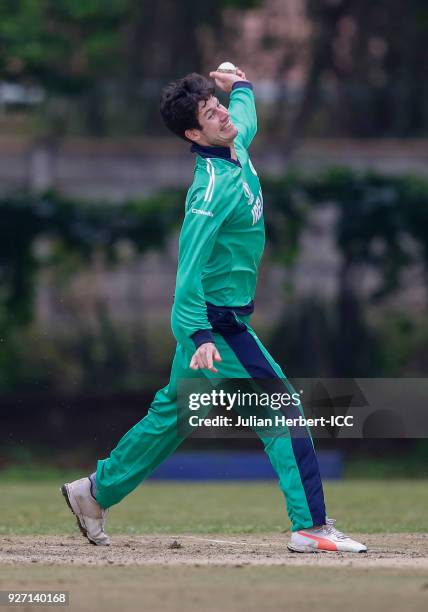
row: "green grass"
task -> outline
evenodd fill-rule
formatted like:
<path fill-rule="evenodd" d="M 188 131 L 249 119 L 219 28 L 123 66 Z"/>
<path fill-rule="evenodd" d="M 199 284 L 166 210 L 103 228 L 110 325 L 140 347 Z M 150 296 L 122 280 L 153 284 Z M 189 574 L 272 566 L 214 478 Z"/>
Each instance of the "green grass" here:
<path fill-rule="evenodd" d="M 142 485 L 120 504 L 112 508 L 109 519 L 109 532 L 128 534 L 159 533 L 267 533 L 287 530 L 289 526 L 282 495 L 274 483 L 214 483 L 210 484 L 168 483 L 151 483 Z M 339 528 L 352 532 L 378 533 L 395 532 L 427 532 L 428 482 L 422 481 L 389 480 L 385 481 L 363 480 L 326 482 L 325 488 L 328 514 L 338 520 Z M 8 479 L 0 479 L 0 534 L 46 534 L 75 533 L 75 525 L 59 491 L 63 478 L 52 478 L 48 481 L 34 482 L 10 482 L 10 474 Z"/>

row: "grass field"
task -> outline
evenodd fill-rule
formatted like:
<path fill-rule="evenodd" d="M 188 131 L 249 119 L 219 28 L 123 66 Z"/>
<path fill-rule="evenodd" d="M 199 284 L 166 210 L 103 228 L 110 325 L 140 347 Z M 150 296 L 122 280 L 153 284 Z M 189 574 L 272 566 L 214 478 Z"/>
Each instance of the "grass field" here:
<path fill-rule="evenodd" d="M 357 480 L 326 483 L 326 500 L 330 515 L 338 520 L 339 528 L 364 537 L 370 548 L 368 555 L 293 555 L 286 550 L 288 522 L 281 493 L 273 483 L 231 483 L 225 484 L 147 483 L 111 511 L 108 523 L 114 546 L 102 549 L 90 546 L 80 535 L 58 489 L 63 479 L 59 473 L 40 481 L 14 482 L 10 473 L 0 481 L 0 588 L 70 590 L 71 610 L 148 610 L 157 612 L 219 610 L 223 612 L 263 610 L 340 610 L 345 607 L 349 610 L 428 610 L 428 482 L 415 480 L 364 481 Z"/>
<path fill-rule="evenodd" d="M 289 526 L 282 495 L 274 483 L 217 483 L 209 484 L 167 483 L 151 482 L 139 488 L 120 504 L 112 509 L 109 519 L 109 529 L 110 533 L 135 534 L 158 533 L 270 533 L 288 530 Z M 325 486 L 326 501 L 329 514 L 336 519 L 344 530 L 368 533 L 428 532 L 428 485 L 426 481 L 369 481 L 354 480 L 348 481 L 327 482 Z M 14 483 L 0 480 L 0 499 L 8 501 L 0 508 L 0 534 L 49 534 L 74 533 L 74 526 L 59 490 L 62 479 L 45 482 Z"/>

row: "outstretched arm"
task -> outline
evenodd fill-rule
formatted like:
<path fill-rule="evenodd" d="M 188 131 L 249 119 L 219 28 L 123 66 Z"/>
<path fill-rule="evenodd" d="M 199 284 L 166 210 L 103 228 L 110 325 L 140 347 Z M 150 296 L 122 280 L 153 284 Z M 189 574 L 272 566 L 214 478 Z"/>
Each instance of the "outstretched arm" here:
<path fill-rule="evenodd" d="M 238 68 L 235 74 L 225 73 L 214 71 L 209 74 L 215 81 L 216 85 L 226 93 L 230 93 L 230 99 L 229 110 L 232 121 L 238 130 L 237 140 L 240 140 L 245 149 L 249 147 L 257 131 L 257 117 L 252 84 L 246 78 L 245 72 Z"/>

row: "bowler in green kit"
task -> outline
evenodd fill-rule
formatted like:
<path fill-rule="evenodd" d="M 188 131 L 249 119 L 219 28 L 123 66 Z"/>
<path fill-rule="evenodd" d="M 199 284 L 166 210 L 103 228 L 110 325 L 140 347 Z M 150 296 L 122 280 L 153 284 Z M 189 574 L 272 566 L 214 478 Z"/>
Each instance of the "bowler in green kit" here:
<path fill-rule="evenodd" d="M 236 75 L 213 71 L 210 75 L 220 89 L 230 95 L 229 107 L 222 106 L 216 96 L 213 81 L 194 73 L 167 85 L 162 92 L 160 110 L 167 127 L 179 137 L 189 142 L 195 157 L 194 179 L 187 194 L 179 243 L 178 267 L 171 323 L 177 345 L 168 385 L 157 392 L 146 416 L 124 435 L 107 459 L 98 460 L 97 470 L 89 476 L 64 485 L 61 490 L 83 533 L 92 544 L 110 545 L 105 525 L 108 508 L 119 502 L 149 476 L 184 440 L 177 425 L 177 399 L 179 381 L 197 378 L 252 379 L 273 381 L 276 391 L 293 391 L 284 373 L 258 338 L 251 325 L 258 269 L 265 243 L 262 190 L 258 176 L 249 156 L 249 148 L 257 132 L 257 120 L 253 87 L 242 70 L 237 69 Z M 305 435 L 266 435 L 255 429 L 278 476 L 279 485 L 284 495 L 292 529 L 288 550 L 301 553 L 318 551 L 365 552 L 367 548 L 334 528 L 334 520 L 326 517 L 322 483 L 312 439 L 308 431 Z"/>

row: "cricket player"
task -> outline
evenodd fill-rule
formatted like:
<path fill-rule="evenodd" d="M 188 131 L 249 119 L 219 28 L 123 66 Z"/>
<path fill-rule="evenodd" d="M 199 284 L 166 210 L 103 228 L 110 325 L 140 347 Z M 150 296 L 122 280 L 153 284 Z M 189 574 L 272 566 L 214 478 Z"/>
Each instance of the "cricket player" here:
<path fill-rule="evenodd" d="M 177 344 L 168 386 L 157 392 L 146 416 L 124 435 L 108 458 L 98 461 L 96 472 L 88 477 L 63 485 L 61 490 L 84 536 L 94 545 L 110 545 L 110 540 L 104 529 L 108 508 L 119 502 L 149 476 L 184 440 L 177 427 L 177 385 L 180 380 L 189 378 L 270 379 L 284 385 L 285 375 L 258 338 L 250 323 L 258 269 L 265 242 L 262 193 L 258 175 L 249 157 L 249 148 L 258 129 L 253 88 L 242 70 L 237 69 L 236 73 L 210 72 L 218 88 L 230 96 L 228 108 L 221 104 L 215 94 L 214 82 L 194 73 L 167 85 L 162 92 L 160 110 L 167 127 L 179 137 L 191 143 L 191 151 L 195 156 L 194 179 L 186 198 L 184 218 L 179 241 L 179 258 L 172 318 L 172 328 Z M 266 452 L 278 476 L 279 486 L 284 494 L 292 529 L 288 549 L 301 553 L 321 551 L 366 552 L 366 547 L 335 529 L 333 520 L 326 517 L 322 482 L 310 432 L 305 436 L 260 436 Z"/>

